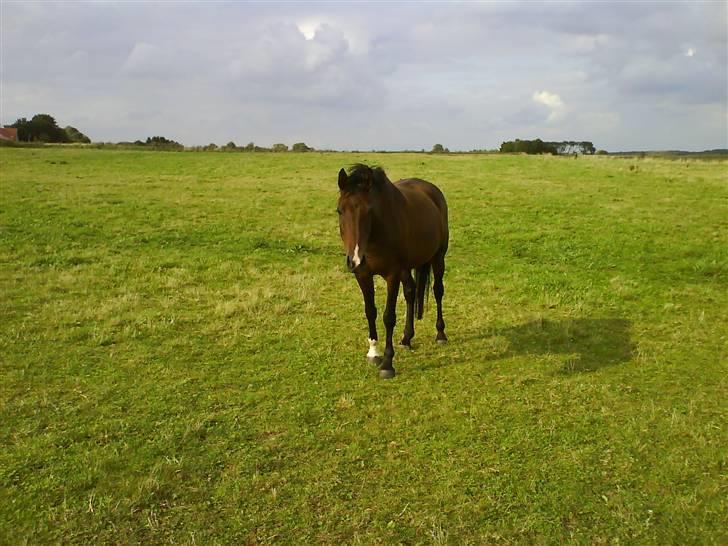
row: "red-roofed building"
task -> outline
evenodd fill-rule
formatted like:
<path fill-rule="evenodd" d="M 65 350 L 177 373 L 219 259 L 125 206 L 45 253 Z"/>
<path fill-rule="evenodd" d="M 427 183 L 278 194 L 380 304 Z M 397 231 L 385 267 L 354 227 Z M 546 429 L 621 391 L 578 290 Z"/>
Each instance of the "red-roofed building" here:
<path fill-rule="evenodd" d="M 0 128 L 0 140 L 18 141 L 17 134 L 17 128 Z"/>

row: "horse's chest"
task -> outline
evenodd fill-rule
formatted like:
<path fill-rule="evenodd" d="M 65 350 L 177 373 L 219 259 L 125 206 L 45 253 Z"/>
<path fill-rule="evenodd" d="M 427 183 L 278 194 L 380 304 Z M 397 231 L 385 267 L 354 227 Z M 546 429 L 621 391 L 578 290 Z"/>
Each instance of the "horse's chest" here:
<path fill-rule="evenodd" d="M 371 249 L 367 251 L 366 260 L 367 265 L 372 274 L 385 275 L 394 270 L 398 270 L 402 268 L 399 255 L 391 250 L 377 249 Z"/>
<path fill-rule="evenodd" d="M 386 247 L 376 247 L 368 249 L 366 258 L 369 268 L 373 274 L 385 275 L 390 272 L 417 267 L 429 261 L 432 257 L 436 249 L 430 248 L 431 245 L 426 244 L 412 245 L 393 245 Z"/>

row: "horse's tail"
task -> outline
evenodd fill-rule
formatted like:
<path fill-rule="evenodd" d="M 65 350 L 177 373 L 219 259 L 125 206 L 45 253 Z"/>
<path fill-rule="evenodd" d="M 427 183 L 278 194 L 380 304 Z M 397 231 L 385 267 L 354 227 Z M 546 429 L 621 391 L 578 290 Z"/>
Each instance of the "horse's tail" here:
<path fill-rule="evenodd" d="M 419 321 L 423 318 L 424 307 L 426 294 L 429 293 L 431 266 L 428 262 L 422 266 L 416 269 L 415 281 L 416 285 L 415 312 L 415 316 Z"/>

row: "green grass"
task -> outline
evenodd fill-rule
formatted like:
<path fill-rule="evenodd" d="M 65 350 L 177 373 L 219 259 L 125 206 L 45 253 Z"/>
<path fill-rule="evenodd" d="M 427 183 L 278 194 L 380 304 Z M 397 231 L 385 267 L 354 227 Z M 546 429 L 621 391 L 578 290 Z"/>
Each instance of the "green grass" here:
<path fill-rule="evenodd" d="M 0 543 L 332 543 L 599 543 L 716 544 L 728 542 L 727 517 L 728 180 L 725 161 L 384 154 L 231 154 L 4 148 L 0 150 Z M 344 270 L 335 211 L 337 170 L 358 160 L 381 164 L 393 179 L 417 175 L 439 184 L 449 200 L 451 227 L 444 305 L 449 345 L 435 345 L 434 299 L 416 328 L 412 352 L 396 349 L 397 378 L 383 382 L 365 361 L 367 329 L 357 284 Z M 402 334 L 404 307 L 400 301 L 396 335 Z M 383 313 L 383 283 L 378 282 L 377 303 Z"/>

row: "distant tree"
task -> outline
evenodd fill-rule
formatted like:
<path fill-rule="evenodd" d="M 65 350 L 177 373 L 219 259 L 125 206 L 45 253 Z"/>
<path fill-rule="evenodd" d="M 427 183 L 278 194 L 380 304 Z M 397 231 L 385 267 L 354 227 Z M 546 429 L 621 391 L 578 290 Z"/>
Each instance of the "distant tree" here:
<path fill-rule="evenodd" d="M 304 152 L 313 151 L 313 149 L 302 142 L 300 142 L 292 145 L 292 151 L 295 152 Z"/>
<path fill-rule="evenodd" d="M 90 138 L 85 135 L 78 130 L 74 127 L 70 126 L 65 126 L 64 130 L 70 142 L 79 143 L 89 143 L 91 142 Z"/>
<path fill-rule="evenodd" d="M 253 142 L 249 142 L 243 149 L 246 151 L 251 152 L 255 150 L 255 145 Z"/>
<path fill-rule="evenodd" d="M 48 114 L 37 114 L 29 121 L 25 118 L 20 118 L 13 124 L 8 127 L 18 128 L 18 137 L 20 141 L 26 141 L 60 143 L 70 142 L 70 139 L 64 130 L 58 126 L 54 118 Z"/>
<path fill-rule="evenodd" d="M 277 143 L 273 145 L 272 150 L 274 152 L 287 152 L 289 147 L 285 144 L 281 143 Z"/>
<path fill-rule="evenodd" d="M 559 145 L 562 143 L 545 142 L 538 138 L 534 140 L 527 140 L 515 139 L 515 141 L 506 141 L 501 144 L 499 150 L 502 153 L 514 153 L 537 154 L 551 154 L 555 155 L 560 153 L 564 153 L 565 148 Z"/>
<path fill-rule="evenodd" d="M 233 150 L 236 149 L 236 146 L 234 142 L 232 140 L 225 145 L 225 149 L 229 150 Z"/>
<path fill-rule="evenodd" d="M 5 127 L 16 128 L 17 132 L 18 140 L 21 141 L 28 142 L 32 140 L 32 137 L 30 123 L 26 118 L 20 118 L 14 123 Z"/>
<path fill-rule="evenodd" d="M 146 139 L 145 145 L 148 146 L 160 149 L 173 150 L 178 150 L 183 149 L 183 146 L 179 143 L 173 140 L 168 139 L 162 136 L 153 136 Z"/>
<path fill-rule="evenodd" d="M 211 143 L 207 145 L 204 148 L 205 151 L 214 151 L 218 149 L 218 147 L 215 143 Z"/>
<path fill-rule="evenodd" d="M 503 153 L 514 153 L 515 151 L 515 143 L 512 141 L 504 141 L 500 146 L 499 152 Z"/>
<path fill-rule="evenodd" d="M 443 145 L 438 143 L 434 145 L 431 151 L 431 153 L 437 154 L 446 153 L 449 151 L 447 149 L 443 147 Z"/>
<path fill-rule="evenodd" d="M 58 126 L 55 119 L 50 114 L 36 114 L 31 120 L 32 129 L 34 133 L 34 140 L 44 142 L 61 143 L 70 141 L 64 130 Z"/>
<path fill-rule="evenodd" d="M 596 155 L 608 155 L 608 152 L 602 149 L 601 149 L 596 152 Z"/>

